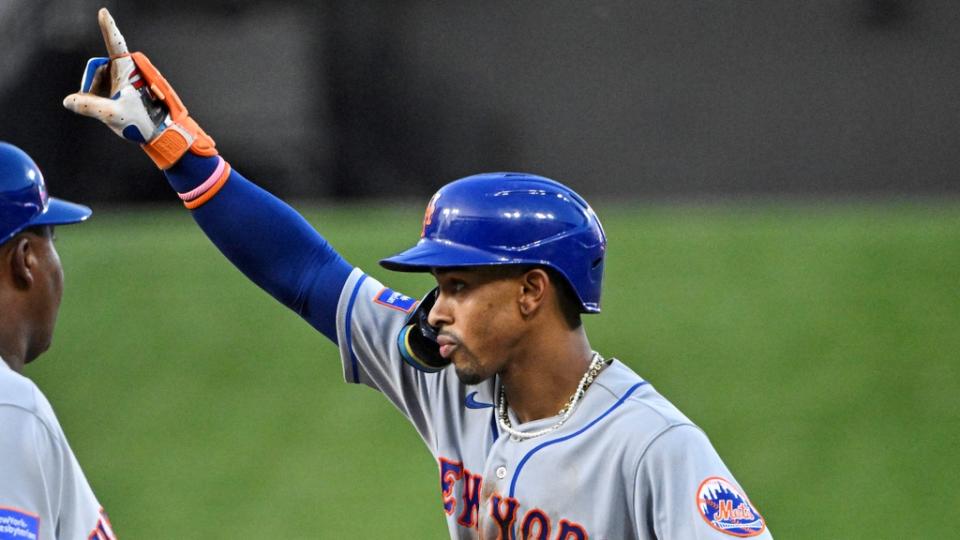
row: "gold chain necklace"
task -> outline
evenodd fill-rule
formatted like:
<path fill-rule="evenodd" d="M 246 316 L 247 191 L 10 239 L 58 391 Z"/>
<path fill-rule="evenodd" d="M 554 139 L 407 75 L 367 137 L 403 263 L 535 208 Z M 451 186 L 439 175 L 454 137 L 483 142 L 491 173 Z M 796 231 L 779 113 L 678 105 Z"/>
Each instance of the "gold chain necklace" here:
<path fill-rule="evenodd" d="M 509 419 L 504 385 L 500 385 L 497 408 L 498 423 L 503 430 L 515 438 L 523 440 L 535 438 L 559 429 L 569 418 L 581 400 L 585 392 L 598 376 L 603 369 L 610 363 L 594 350 L 591 363 L 581 380 L 576 390 L 558 413 L 561 417 L 556 423 L 549 427 L 533 432 L 524 432 L 513 428 Z"/>

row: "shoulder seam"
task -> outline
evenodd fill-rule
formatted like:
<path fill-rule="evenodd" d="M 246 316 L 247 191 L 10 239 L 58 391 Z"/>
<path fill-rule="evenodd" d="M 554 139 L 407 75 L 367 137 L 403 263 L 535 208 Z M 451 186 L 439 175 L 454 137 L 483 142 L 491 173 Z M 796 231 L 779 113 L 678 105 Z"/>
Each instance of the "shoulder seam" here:
<path fill-rule="evenodd" d="M 688 426 L 702 432 L 700 428 L 691 422 L 670 422 L 652 436 L 643 448 L 633 465 L 634 474 L 633 483 L 636 487 L 641 471 L 641 464 L 651 446 L 661 437 L 667 432 L 680 427 Z M 635 488 L 632 492 L 634 497 L 637 497 Z M 632 501 L 635 505 L 636 501 Z"/>
<path fill-rule="evenodd" d="M 33 459 L 33 465 L 40 474 L 42 483 L 46 486 L 47 478 L 47 472 L 40 457 L 39 450 L 40 432 L 44 433 L 49 439 L 51 445 L 51 449 L 57 452 L 62 452 L 65 446 L 69 447 L 65 440 L 60 434 L 61 432 L 55 429 L 40 415 L 36 411 L 32 411 L 24 407 L 8 403 L 0 404 L 0 408 L 7 408 L 21 411 L 34 420 L 31 423 L 32 439 L 30 443 L 29 455 L 27 459 Z"/>
<path fill-rule="evenodd" d="M 701 428 L 692 422 L 687 421 L 685 422 L 675 422 L 669 423 L 654 435 L 650 439 L 644 447 L 636 463 L 639 470 L 639 465 L 643 460 L 650 447 L 662 436 L 667 432 L 673 429 L 683 427 L 691 427 L 705 435 L 705 434 Z"/>
<path fill-rule="evenodd" d="M 19 405 L 8 403 L 0 403 L 0 408 L 7 408 L 16 409 L 22 411 L 29 416 L 35 419 L 48 433 L 53 440 L 60 440 L 56 433 L 56 430 L 52 428 L 44 418 L 38 412 Z"/>
<path fill-rule="evenodd" d="M 671 420 L 667 417 L 659 410 L 643 401 L 642 397 L 635 393 L 628 397 L 626 401 L 637 403 L 637 404 L 654 413 L 669 426 L 675 424 L 679 424 L 684 422 L 678 422 Z M 611 388 L 604 384 L 595 384 L 599 387 L 602 388 L 607 392 L 615 399 L 619 399 L 621 394 L 619 394 Z M 656 392 L 655 388 L 647 381 L 645 379 L 638 377 L 638 382 L 644 382 L 649 389 Z"/>
<path fill-rule="evenodd" d="M 636 483 L 637 477 L 640 473 L 641 468 L 641 464 L 652 445 L 667 432 L 677 428 L 686 427 L 690 427 L 698 431 L 705 436 L 707 436 L 700 427 L 693 423 L 688 421 L 689 422 L 677 422 L 669 423 L 651 437 L 640 453 L 634 465 L 634 482 Z"/>

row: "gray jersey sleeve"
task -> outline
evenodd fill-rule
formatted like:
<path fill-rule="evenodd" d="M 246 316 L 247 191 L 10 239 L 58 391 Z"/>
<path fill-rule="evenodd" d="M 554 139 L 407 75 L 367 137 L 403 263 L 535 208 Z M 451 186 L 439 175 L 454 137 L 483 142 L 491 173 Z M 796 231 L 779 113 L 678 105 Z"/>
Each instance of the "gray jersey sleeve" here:
<path fill-rule="evenodd" d="M 680 424 L 665 429 L 648 447 L 637 470 L 635 510 L 637 516 L 638 538 L 653 537 L 660 539 L 688 539 L 745 537 L 772 538 L 763 518 L 738 484 L 703 432 L 694 425 Z"/>
<path fill-rule="evenodd" d="M 113 539 L 114 535 L 98 501 L 92 491 L 59 426 L 31 412 L 17 406 L 3 405 L 0 409 L 0 423 L 3 427 L 0 446 L 0 538 L 36 538 L 47 540 L 62 538 L 96 538 Z"/>
<path fill-rule="evenodd" d="M 431 374 L 422 372 L 407 364 L 400 355 L 397 341 L 401 328 L 416 305 L 416 299 L 397 293 L 358 269 L 354 269 L 344 286 L 338 307 L 337 331 L 344 376 L 347 382 L 366 385 L 383 393 L 414 425 L 421 437 L 432 451 L 436 450 L 436 436 L 433 422 L 434 408 L 443 406 L 436 397 L 448 378 L 445 374 Z"/>

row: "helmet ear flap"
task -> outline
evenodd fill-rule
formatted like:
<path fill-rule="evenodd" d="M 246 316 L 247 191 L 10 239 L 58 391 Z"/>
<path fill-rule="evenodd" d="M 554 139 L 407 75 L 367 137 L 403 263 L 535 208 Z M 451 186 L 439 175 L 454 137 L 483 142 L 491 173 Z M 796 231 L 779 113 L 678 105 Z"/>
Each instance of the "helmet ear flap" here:
<path fill-rule="evenodd" d="M 439 329 L 429 324 L 428 319 L 429 313 L 436 301 L 439 288 L 435 288 L 424 296 L 415 310 L 411 313 L 399 334 L 397 344 L 402 358 L 409 364 L 419 370 L 426 372 L 437 372 L 448 366 L 451 362 L 440 355 L 437 337 Z"/>

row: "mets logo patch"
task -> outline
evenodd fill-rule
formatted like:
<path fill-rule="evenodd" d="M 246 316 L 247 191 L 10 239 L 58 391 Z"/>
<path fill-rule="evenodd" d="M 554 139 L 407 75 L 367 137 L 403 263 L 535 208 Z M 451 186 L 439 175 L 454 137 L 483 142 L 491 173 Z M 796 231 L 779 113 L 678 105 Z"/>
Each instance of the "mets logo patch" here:
<path fill-rule="evenodd" d="M 399 293 L 389 288 L 383 288 L 374 298 L 374 302 L 381 305 L 407 313 L 409 313 L 417 303 L 416 299 Z"/>
<path fill-rule="evenodd" d="M 726 534 L 739 537 L 751 537 L 761 534 L 765 529 L 765 523 L 762 517 L 753 507 L 745 495 L 732 483 L 721 477 L 709 477 L 700 484 L 696 497 L 697 508 L 704 520 L 714 529 Z"/>
<path fill-rule="evenodd" d="M 17 509 L 0 506 L 0 540 L 36 540 L 39 536 L 39 524 L 40 520 L 39 516 Z"/>

